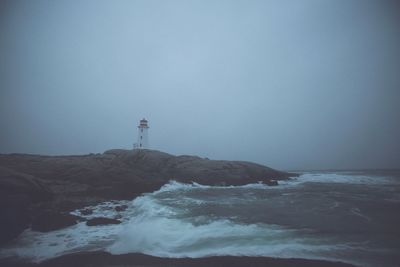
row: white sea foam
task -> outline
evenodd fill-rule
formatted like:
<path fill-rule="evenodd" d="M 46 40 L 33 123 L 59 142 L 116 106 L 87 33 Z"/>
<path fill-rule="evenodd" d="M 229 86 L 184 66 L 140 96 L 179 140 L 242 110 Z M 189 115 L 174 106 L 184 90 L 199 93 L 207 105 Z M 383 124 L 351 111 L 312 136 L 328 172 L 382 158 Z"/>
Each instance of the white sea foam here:
<path fill-rule="evenodd" d="M 299 240 L 290 235 L 291 230 L 280 229 L 279 227 L 268 225 L 244 225 L 236 224 L 228 220 L 220 220 L 211 222 L 206 224 L 196 225 L 192 223 L 177 219 L 160 218 L 142 219 L 136 218 L 129 224 L 125 225 L 118 240 L 106 250 L 114 254 L 122 254 L 132 252 L 138 252 L 156 256 L 167 257 L 201 257 L 213 255 L 226 255 L 279 256 L 283 257 L 288 256 L 293 256 L 294 249 L 320 249 L 323 247 L 312 245 L 306 246 Z"/>
<path fill-rule="evenodd" d="M 300 257 L 307 255 L 306 251 L 314 251 L 329 250 L 333 247 L 329 244 L 315 243 L 312 237 L 296 237 L 297 230 L 286 229 L 277 225 L 257 224 L 240 224 L 227 219 L 221 220 L 209 220 L 202 218 L 196 218 L 199 220 L 190 220 L 186 218 L 180 218 L 178 211 L 171 207 L 165 206 L 159 203 L 152 197 L 159 192 L 138 198 L 133 203 L 136 214 L 129 222 L 124 225 L 116 242 L 107 248 L 111 254 L 121 254 L 133 252 L 137 252 L 160 257 L 202 257 L 214 255 L 236 255 L 259 256 L 290 257 L 296 256 Z M 177 183 L 170 184 L 176 189 L 181 189 Z M 185 190 L 188 185 L 182 185 Z"/>
<path fill-rule="evenodd" d="M 213 186 L 203 185 L 193 182 L 189 184 L 175 181 L 171 181 L 163 186 L 158 192 L 179 191 L 184 191 L 196 189 L 224 189 L 237 188 L 260 189 L 270 189 L 268 190 L 280 189 L 286 187 L 291 187 L 308 182 L 325 183 L 334 183 L 357 184 L 376 185 L 395 184 L 399 184 L 399 181 L 389 176 L 371 176 L 348 172 L 336 173 L 320 173 L 306 172 L 297 177 L 290 178 L 289 180 L 282 180 L 278 181 L 279 186 L 269 186 L 261 182 L 237 186 Z"/>
<path fill-rule="evenodd" d="M 231 218 L 215 217 L 207 214 L 193 215 L 190 208 L 199 207 L 208 203 L 222 203 L 226 200 L 232 200 L 232 195 L 226 194 L 225 198 L 217 194 L 225 190 L 238 189 L 248 193 L 252 191 L 247 189 L 268 190 L 276 190 L 280 188 L 293 187 L 303 183 L 312 182 L 375 184 L 386 180 L 379 177 L 371 177 L 359 175 L 331 174 L 325 173 L 320 174 L 306 173 L 294 180 L 280 182 L 280 186 L 272 187 L 259 183 L 242 186 L 214 187 L 197 184 L 184 184 L 174 181 L 165 185 L 158 191 L 146 194 L 131 201 L 117 201 L 105 202 L 89 208 L 94 212 L 83 216 L 88 219 L 99 216 L 113 218 L 119 216 L 123 223 L 119 225 L 93 226 L 89 227 L 83 222 L 67 228 L 46 233 L 41 233 L 28 230 L 21 234 L 18 239 L 0 250 L 0 257 L 15 256 L 27 258 L 37 262 L 57 256 L 79 251 L 105 250 L 115 254 L 138 252 L 156 256 L 169 257 L 201 257 L 215 255 L 236 255 L 259 256 L 288 257 L 299 257 L 321 259 L 336 259 L 337 255 L 343 253 L 356 245 L 334 242 L 320 238 L 316 235 L 303 230 L 290 229 L 275 225 L 259 223 L 245 224 Z M 124 212 L 116 212 L 115 207 L 122 204 L 128 206 Z M 81 212 L 77 210 L 72 213 L 83 217 Z"/>
<path fill-rule="evenodd" d="M 85 225 L 85 223 L 80 223 L 70 227 L 55 231 L 44 233 L 28 230 L 24 231 L 19 237 L 19 238 L 0 250 L 0 257 L 9 257 L 16 256 L 30 260 L 34 262 L 40 262 L 47 259 L 74 252 L 83 251 L 90 251 L 101 250 L 106 246 L 115 241 L 117 234 L 121 232 L 120 225 L 109 225 L 97 227 L 90 227 Z"/>
<path fill-rule="evenodd" d="M 282 257 L 305 256 L 304 251 L 328 250 L 332 247 L 327 244 L 317 244 L 313 241 L 303 237 L 296 237 L 296 231 L 274 225 L 260 224 L 242 224 L 226 219 L 217 219 L 207 216 L 200 216 L 188 218 L 184 206 L 165 205 L 162 201 L 169 200 L 165 197 L 158 199 L 157 197 L 168 192 L 178 195 L 181 191 L 205 189 L 209 187 L 196 184 L 183 184 L 176 182 L 170 182 L 158 191 L 141 196 L 130 202 L 122 201 L 105 202 L 89 208 L 93 210 L 93 214 L 85 215 L 88 219 L 99 216 L 116 217 L 115 206 L 124 204 L 129 207 L 123 212 L 119 213 L 122 217 L 122 225 L 88 226 L 83 222 L 60 230 L 44 233 L 27 230 L 21 234 L 19 238 L 7 246 L 1 249 L 0 257 L 17 256 L 37 262 L 69 253 L 81 251 L 106 250 L 114 254 L 137 252 L 158 256 L 169 257 L 200 257 L 212 255 L 237 255 Z M 185 197 L 179 198 L 179 202 L 188 201 L 195 204 L 202 205 L 203 201 Z M 79 210 L 71 213 L 82 216 Z M 255 184 L 255 187 L 260 188 L 265 185 Z"/>
<path fill-rule="evenodd" d="M 171 181 L 163 186 L 157 191 L 158 193 L 162 192 L 177 191 L 185 191 L 195 189 L 221 189 L 240 188 L 257 189 L 274 188 L 278 188 L 275 186 L 269 186 L 265 184 L 260 181 L 257 183 L 252 183 L 244 185 L 234 186 L 235 185 L 223 186 L 216 186 L 202 185 L 195 182 L 187 183 L 181 183 L 174 180 L 171 180 Z M 287 181 L 279 181 L 279 183 L 286 184 L 289 182 Z"/>
<path fill-rule="evenodd" d="M 174 180 L 172 180 L 168 183 L 162 186 L 156 193 L 166 192 L 180 190 L 190 190 L 194 188 L 201 188 L 206 189 L 211 187 L 212 186 L 202 185 L 195 182 L 189 183 L 181 183 Z"/>
<path fill-rule="evenodd" d="M 117 212 L 116 207 L 123 205 L 127 206 L 127 207 L 133 202 L 131 201 L 123 200 L 121 200 L 117 201 L 109 201 L 97 204 L 97 205 L 92 206 L 88 206 L 82 209 L 75 210 L 70 214 L 82 217 L 86 219 L 91 219 L 97 217 L 115 218 L 118 217 L 124 218 L 123 213 L 126 213 L 123 211 L 118 211 Z M 83 210 L 89 210 L 92 212 L 88 214 L 84 214 Z"/>
<path fill-rule="evenodd" d="M 376 185 L 393 184 L 398 184 L 398 181 L 397 181 L 391 177 L 383 176 L 371 176 L 353 173 L 342 173 L 304 173 L 298 177 L 283 183 L 289 185 L 295 185 L 308 182 L 329 183 L 335 183 L 356 184 Z"/>

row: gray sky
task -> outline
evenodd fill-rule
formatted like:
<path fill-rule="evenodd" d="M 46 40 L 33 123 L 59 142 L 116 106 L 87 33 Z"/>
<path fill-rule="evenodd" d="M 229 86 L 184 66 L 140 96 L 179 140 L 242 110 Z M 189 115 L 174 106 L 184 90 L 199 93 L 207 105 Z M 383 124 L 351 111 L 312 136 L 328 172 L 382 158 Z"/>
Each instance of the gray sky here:
<path fill-rule="evenodd" d="M 78 154 L 103 151 L 112 148 L 131 148 L 136 139 L 138 122 L 143 116 L 149 120 L 151 148 L 175 154 L 189 154 L 216 159 L 248 160 L 283 169 L 366 168 L 400 167 L 400 9 L 396 1 L 343 0 L 209 1 L 168 0 L 118 1 L 2 1 L 0 7 L 0 153 Z"/>

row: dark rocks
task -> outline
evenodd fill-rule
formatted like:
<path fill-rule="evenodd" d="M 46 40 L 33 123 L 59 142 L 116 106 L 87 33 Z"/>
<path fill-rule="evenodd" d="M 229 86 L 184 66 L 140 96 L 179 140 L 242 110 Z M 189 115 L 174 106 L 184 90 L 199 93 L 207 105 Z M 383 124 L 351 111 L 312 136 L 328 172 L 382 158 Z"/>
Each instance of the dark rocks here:
<path fill-rule="evenodd" d="M 0 155 L 0 244 L 12 239 L 32 223 L 33 228 L 42 231 L 49 231 L 74 224 L 77 219 L 70 216 L 67 212 L 104 201 L 120 199 L 132 199 L 146 192 L 151 192 L 157 190 L 170 180 L 186 183 L 195 182 L 206 185 L 242 185 L 250 183 L 262 182 L 271 185 L 276 185 L 278 180 L 297 175 L 279 171 L 251 162 L 211 160 L 193 156 L 174 156 L 163 152 L 152 150 L 128 150 L 116 149 L 107 151 L 102 154 L 94 154 L 74 156 L 49 156 L 17 154 Z M 120 206 L 115 211 L 122 211 L 125 207 Z M 42 214 L 45 209 L 53 212 Z M 81 213 L 89 215 L 91 211 Z"/>
<path fill-rule="evenodd" d="M 112 199 L 131 199 L 145 192 L 154 191 L 170 180 L 175 180 L 181 182 L 195 182 L 207 185 L 241 185 L 260 181 L 266 183 L 272 180 L 286 179 L 294 174 L 278 171 L 259 164 L 249 162 L 237 161 L 211 160 L 193 156 L 176 156 L 153 150 L 129 150 L 116 149 L 107 151 L 100 155 L 94 154 L 78 156 L 45 156 L 16 154 L 6 155 L 0 155 L 0 165 L 8 168 L 40 178 L 48 184 L 50 190 L 54 192 L 56 198 L 62 197 L 67 200 L 71 197 L 94 198 L 107 200 Z"/>
<path fill-rule="evenodd" d="M 278 181 L 276 180 L 268 180 L 270 181 L 266 181 L 266 184 L 269 186 L 277 186 L 278 185 Z"/>
<path fill-rule="evenodd" d="M 0 245 L 14 238 L 25 229 L 29 227 L 32 214 L 31 213 L 31 206 L 39 202 L 48 201 L 52 200 L 52 195 L 49 190 L 40 179 L 28 174 L 22 173 L 0 166 Z"/>
<path fill-rule="evenodd" d="M 52 194 L 49 188 L 44 185 L 44 181 L 29 174 L 16 171 L 0 166 L 0 192 L 4 195 L 23 195 L 27 197 L 30 201 L 34 202 L 46 201 L 52 199 Z"/>
<path fill-rule="evenodd" d="M 113 150 L 105 151 L 104 155 L 114 157 L 113 162 L 118 162 L 120 167 L 123 165 L 134 171 L 137 176 L 142 178 L 145 182 L 158 180 L 164 182 L 171 180 L 188 183 L 195 182 L 206 185 L 242 185 L 259 181 L 267 183 L 271 180 L 286 179 L 296 175 L 275 170 L 262 165 L 249 162 L 237 161 L 211 160 L 206 159 L 195 156 L 175 156 L 158 151 L 150 150 Z"/>
<path fill-rule="evenodd" d="M 29 207 L 30 203 L 29 198 L 25 195 L 18 194 L 12 195 L 5 195 L 0 192 L 0 244 L 6 243 L 19 235 L 24 229 L 28 228 L 30 220 L 30 214 Z"/>
<path fill-rule="evenodd" d="M 125 210 L 129 207 L 126 205 L 119 205 L 121 206 L 116 206 L 114 209 L 118 212 L 120 212 Z"/>
<path fill-rule="evenodd" d="M 91 226 L 105 225 L 112 224 L 119 224 L 122 222 L 119 220 L 110 218 L 102 217 L 98 217 L 91 219 L 86 222 L 86 225 Z"/>
<path fill-rule="evenodd" d="M 80 217 L 69 214 L 54 212 L 56 211 L 43 211 L 34 218 L 32 222 L 31 229 L 35 231 L 46 232 L 60 229 L 76 224 L 80 219 Z"/>
<path fill-rule="evenodd" d="M 84 209 L 81 209 L 79 212 L 83 215 L 91 215 L 93 212 L 93 210 L 88 208 Z"/>
<path fill-rule="evenodd" d="M 85 252 L 81 253 L 75 253 L 62 256 L 42 262 L 34 267 L 73 267 L 115 267 L 119 266 L 134 267 L 142 266 L 143 267 L 154 267 L 158 266 L 171 267 L 189 267 L 220 266 L 239 267 L 248 266 L 267 267 L 269 266 L 280 267 L 356 267 L 354 265 L 338 262 L 331 262 L 322 260 L 302 259 L 291 258 L 287 259 L 283 258 L 259 257 L 235 256 L 215 256 L 199 258 L 161 258 L 142 254 L 134 253 L 115 255 L 105 252 Z M 21 265 L 13 265 L 9 263 L 3 266 L 17 267 Z"/>

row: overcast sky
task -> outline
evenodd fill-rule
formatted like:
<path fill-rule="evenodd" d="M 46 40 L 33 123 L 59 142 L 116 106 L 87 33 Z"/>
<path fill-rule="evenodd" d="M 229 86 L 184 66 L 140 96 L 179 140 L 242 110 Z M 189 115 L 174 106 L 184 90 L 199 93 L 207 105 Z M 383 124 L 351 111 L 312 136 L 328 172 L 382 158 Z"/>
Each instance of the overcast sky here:
<path fill-rule="evenodd" d="M 79 154 L 102 152 L 112 148 L 131 148 L 137 137 L 137 122 L 144 117 L 149 120 L 151 148 L 175 154 L 189 154 L 216 159 L 248 160 L 283 169 L 370 168 L 400 167 L 400 9 L 396 1 L 328 0 L 225 1 L 221 0 L 177 1 L 170 0 L 116 1 L 41 1 L 2 1 L 0 8 L 0 153 Z"/>

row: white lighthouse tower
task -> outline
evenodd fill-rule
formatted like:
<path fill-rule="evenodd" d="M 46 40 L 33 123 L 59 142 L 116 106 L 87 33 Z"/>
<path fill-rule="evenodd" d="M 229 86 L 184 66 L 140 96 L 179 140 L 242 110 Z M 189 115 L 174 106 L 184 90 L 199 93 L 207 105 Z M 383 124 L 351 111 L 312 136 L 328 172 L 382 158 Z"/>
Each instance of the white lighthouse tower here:
<path fill-rule="evenodd" d="M 140 123 L 138 127 L 138 140 L 134 147 L 134 148 L 141 149 L 147 149 L 149 148 L 148 135 L 148 128 L 149 130 L 148 122 L 144 117 L 141 121 L 140 119 Z"/>

